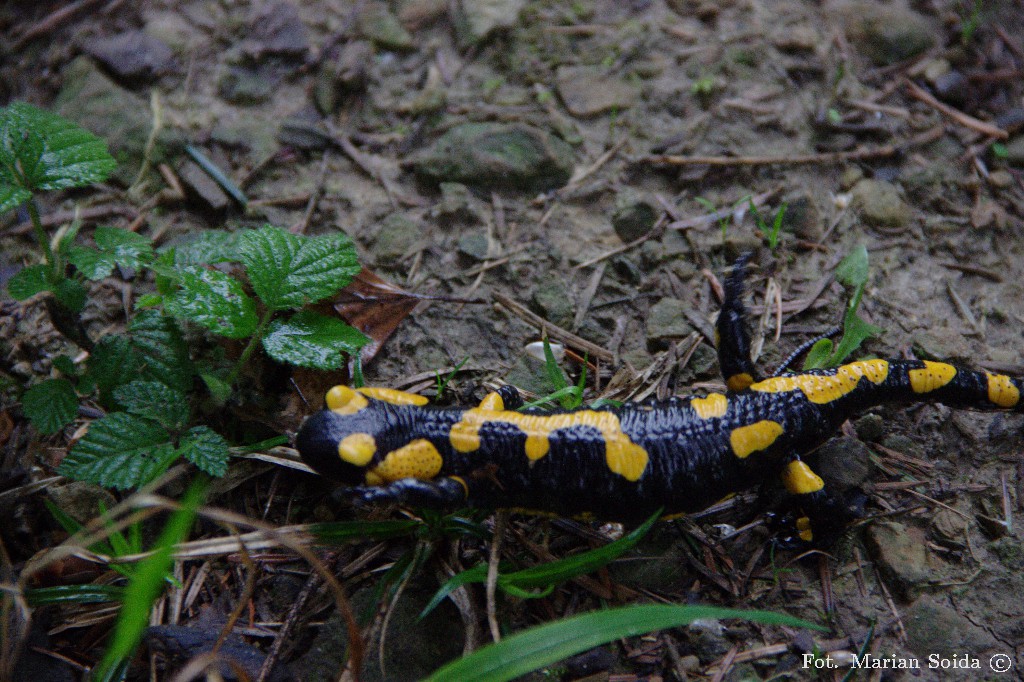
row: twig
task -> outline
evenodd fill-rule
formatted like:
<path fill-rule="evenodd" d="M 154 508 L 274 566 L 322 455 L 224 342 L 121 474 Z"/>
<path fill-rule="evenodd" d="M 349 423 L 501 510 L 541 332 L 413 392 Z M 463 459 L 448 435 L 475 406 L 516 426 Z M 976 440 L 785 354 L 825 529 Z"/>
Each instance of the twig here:
<path fill-rule="evenodd" d="M 1006 139 L 1010 136 L 1006 131 L 998 127 L 980 120 L 962 112 L 939 101 L 929 93 L 912 81 L 908 80 L 903 81 L 908 92 L 911 96 L 928 105 L 963 126 L 979 133 L 1000 139 Z"/>
<path fill-rule="evenodd" d="M 681 220 L 676 220 L 668 225 L 667 229 L 681 230 L 693 228 L 700 228 L 717 222 L 725 218 L 731 218 L 737 210 L 736 206 L 724 208 L 709 214 Z M 780 188 L 775 188 L 749 198 L 758 209 L 769 199 L 779 192 Z M 747 207 L 739 207 L 744 211 Z"/>
<path fill-rule="evenodd" d="M 499 510 L 496 515 L 492 541 L 489 556 L 486 589 L 487 616 L 492 640 L 498 643 L 501 639 L 501 634 L 496 615 L 496 591 L 501 553 L 501 546 L 504 536 L 509 514 L 508 510 Z"/>
<path fill-rule="evenodd" d="M 52 227 L 78 219 L 86 222 L 113 215 L 117 215 L 133 219 L 137 217 L 138 213 L 128 206 L 109 204 L 77 210 L 59 211 L 42 216 L 40 220 L 43 227 Z M 31 221 L 26 221 L 16 225 L 6 232 L 11 235 L 22 235 L 31 232 L 33 228 Z"/>
<path fill-rule="evenodd" d="M 941 128 L 929 130 L 909 140 L 903 144 L 891 144 L 870 148 L 859 148 L 855 150 L 787 156 L 699 156 L 651 155 L 638 160 L 651 163 L 677 166 L 704 165 L 729 167 L 735 166 L 785 165 L 827 164 L 840 162 L 862 160 L 893 156 L 910 146 L 915 146 L 932 141 L 942 134 Z M 1005 131 L 1001 131 L 1005 137 Z"/>
<path fill-rule="evenodd" d="M 11 51 L 16 52 L 33 40 L 54 30 L 80 13 L 100 3 L 104 0 L 80 0 L 52 13 L 32 26 L 16 41 L 11 46 Z"/>
<path fill-rule="evenodd" d="M 498 303 L 523 320 L 543 331 L 549 336 L 585 352 L 593 359 L 599 359 L 611 362 L 614 356 L 611 352 L 556 325 L 529 310 L 524 306 L 504 295 L 499 293 L 494 293 L 493 297 Z"/>

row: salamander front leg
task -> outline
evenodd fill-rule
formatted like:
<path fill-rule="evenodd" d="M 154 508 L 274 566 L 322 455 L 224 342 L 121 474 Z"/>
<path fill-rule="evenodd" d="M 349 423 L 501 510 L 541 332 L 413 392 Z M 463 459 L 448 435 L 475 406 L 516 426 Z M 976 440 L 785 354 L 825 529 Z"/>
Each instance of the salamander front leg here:
<path fill-rule="evenodd" d="M 749 336 L 745 325 L 746 311 L 743 301 L 744 281 L 746 266 L 751 254 L 747 253 L 740 257 L 733 266 L 733 270 L 726 279 L 723 304 L 716 325 L 715 331 L 720 369 L 729 389 L 735 391 L 744 390 L 757 380 L 757 374 L 751 361 Z"/>
<path fill-rule="evenodd" d="M 787 490 L 794 496 L 793 501 L 797 511 L 793 536 L 789 540 L 794 544 L 809 544 L 815 546 L 827 546 L 833 543 L 844 531 L 850 520 L 850 514 L 843 499 L 827 490 L 823 481 L 807 464 L 798 459 L 793 459 L 783 470 L 782 479 Z"/>
<path fill-rule="evenodd" d="M 338 494 L 357 505 L 382 504 L 387 503 L 413 507 L 436 508 L 451 508 L 465 505 L 468 494 L 468 487 L 461 477 L 443 477 L 438 479 L 426 480 L 406 478 L 395 481 L 383 486 L 358 486 L 341 489 Z"/>

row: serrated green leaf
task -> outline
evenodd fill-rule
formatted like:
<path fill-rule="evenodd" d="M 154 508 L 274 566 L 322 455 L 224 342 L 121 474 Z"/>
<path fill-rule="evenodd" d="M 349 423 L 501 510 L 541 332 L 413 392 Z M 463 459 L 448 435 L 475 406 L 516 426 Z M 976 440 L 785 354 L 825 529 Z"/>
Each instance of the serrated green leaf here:
<path fill-rule="evenodd" d="M 138 297 L 135 302 L 136 308 L 142 309 L 143 308 L 153 308 L 162 305 L 165 297 L 159 294 L 151 293 L 149 294 L 144 294 Z"/>
<path fill-rule="evenodd" d="M 52 289 L 55 299 L 65 308 L 75 313 L 80 312 L 84 308 L 87 296 L 87 291 L 82 283 L 73 279 L 62 279 Z"/>
<path fill-rule="evenodd" d="M 38 264 L 25 267 L 13 275 L 8 282 L 8 291 L 14 300 L 23 301 L 39 293 L 51 289 L 48 277 L 49 268 L 42 264 Z"/>
<path fill-rule="evenodd" d="M 0 184 L 17 186 L 29 190 L 40 189 L 49 190 L 78 187 L 105 180 L 116 166 L 103 140 L 73 123 L 61 117 L 23 102 L 15 102 L 5 109 L 0 109 Z"/>
<path fill-rule="evenodd" d="M 32 196 L 31 192 L 25 189 L 4 183 L 0 183 L 0 215 L 17 207 L 26 201 Z"/>
<path fill-rule="evenodd" d="M 360 269 L 351 241 L 343 234 L 314 237 L 302 237 L 269 225 L 260 229 L 243 233 L 239 239 L 238 250 L 255 293 L 272 310 L 299 308 L 308 303 L 315 302 L 333 294 L 348 284 Z"/>
<path fill-rule="evenodd" d="M 62 354 L 54 357 L 53 356 L 52 363 L 55 369 L 68 376 L 78 376 L 78 369 L 71 357 Z"/>
<path fill-rule="evenodd" d="M 32 386 L 22 395 L 22 410 L 37 430 L 44 434 L 55 434 L 74 420 L 78 410 L 78 398 L 72 383 L 65 379 L 49 379 Z"/>
<path fill-rule="evenodd" d="M 169 430 L 176 431 L 187 425 L 189 417 L 189 404 L 185 395 L 159 382 L 151 381 L 133 381 L 115 389 L 113 393 L 115 400 L 129 413 L 156 421 Z"/>
<path fill-rule="evenodd" d="M 156 311 L 146 310 L 138 313 L 129 325 L 132 346 L 138 354 L 143 374 L 136 378 L 156 380 L 180 392 L 187 393 L 191 390 L 194 371 L 187 346 L 176 323 Z"/>
<path fill-rule="evenodd" d="M 860 245 L 852 250 L 839 264 L 836 268 L 835 273 L 837 280 L 846 285 L 855 288 L 864 285 L 867 281 L 869 274 L 869 255 L 864 245 Z"/>
<path fill-rule="evenodd" d="M 255 304 L 252 298 L 246 295 L 241 284 L 225 273 L 196 266 L 187 266 L 178 271 L 179 290 L 165 300 L 165 306 L 168 312 L 175 317 L 193 322 L 205 327 L 216 334 L 230 338 L 246 338 L 252 335 L 258 323 Z"/>
<path fill-rule="evenodd" d="M 75 245 L 68 248 L 65 252 L 69 262 L 86 278 L 95 281 L 108 277 L 112 272 L 116 262 L 110 255 L 93 248 Z"/>
<path fill-rule="evenodd" d="M 208 427 L 204 426 L 198 426 L 191 429 L 182 437 L 179 448 L 182 455 L 200 469 L 213 476 L 222 477 L 226 474 L 230 452 L 229 445 L 223 437 Z"/>
<path fill-rule="evenodd" d="M 286 320 L 278 319 L 271 323 L 268 333 L 263 337 L 263 345 L 267 353 L 276 361 L 298 366 L 322 369 L 336 369 L 341 367 L 343 360 L 342 353 L 355 354 L 368 340 L 361 332 L 339 320 L 310 311 L 303 311 Z"/>
<path fill-rule="evenodd" d="M 152 243 L 150 239 L 146 237 L 122 228 L 107 226 L 97 226 L 94 235 L 94 241 L 101 252 L 109 255 L 117 263 L 125 267 L 138 268 L 152 261 L 154 254 Z"/>
<path fill-rule="evenodd" d="M 170 263 L 178 267 L 182 267 L 190 265 L 203 265 L 239 261 L 239 257 L 237 245 L 241 232 L 231 232 L 223 230 L 212 230 L 202 232 L 194 238 L 182 243 L 176 244 L 170 249 L 160 254 L 171 253 Z"/>
<path fill-rule="evenodd" d="M 698 620 L 712 620 L 736 618 L 755 622 L 825 630 L 819 626 L 787 615 L 763 611 L 743 611 L 719 607 L 652 604 L 621 607 L 579 615 L 528 629 L 481 648 L 446 665 L 427 678 L 427 682 L 455 682 L 466 680 L 477 682 L 505 682 L 565 659 L 576 654 L 616 640 L 680 626 Z"/>
<path fill-rule="evenodd" d="M 108 487 L 124 489 L 143 485 L 161 474 L 178 456 L 166 429 L 153 421 L 123 412 L 114 412 L 92 423 L 84 437 L 76 443 L 60 465 L 59 472 L 70 478 L 96 483 Z"/>
<path fill-rule="evenodd" d="M 100 393 L 101 403 L 110 406 L 112 397 L 112 392 L 116 387 L 129 382 L 140 375 L 142 368 L 142 363 L 136 350 L 127 336 L 121 335 L 107 335 L 99 339 L 92 351 L 87 362 L 85 380 L 95 386 Z"/>

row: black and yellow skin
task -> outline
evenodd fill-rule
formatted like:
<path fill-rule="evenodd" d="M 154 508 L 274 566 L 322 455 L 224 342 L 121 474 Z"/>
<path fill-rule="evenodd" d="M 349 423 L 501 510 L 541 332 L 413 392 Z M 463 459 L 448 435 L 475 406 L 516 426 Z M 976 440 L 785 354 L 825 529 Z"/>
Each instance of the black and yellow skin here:
<path fill-rule="evenodd" d="M 843 421 L 862 410 L 884 403 L 929 401 L 981 409 L 1024 409 L 1022 379 L 919 360 L 865 360 L 830 369 L 758 379 L 747 355 L 748 342 L 742 323 L 742 267 L 727 282 L 725 314 L 719 319 L 719 354 L 730 390 L 705 396 L 565 412 L 515 410 L 521 402 L 514 388 L 505 387 L 473 408 L 432 408 L 423 397 L 388 389 L 335 387 L 327 394 L 328 409 L 310 417 L 297 434 L 297 448 L 306 463 L 323 475 L 348 483 L 351 497 L 367 502 L 387 501 L 426 506 L 472 506 L 539 510 L 570 516 L 589 514 L 608 520 L 641 520 L 660 508 L 669 513 L 700 511 L 726 496 L 780 475 L 811 524 L 800 528 L 802 540 L 831 538 L 846 522 L 845 508 L 826 493 L 822 480 L 798 458 L 828 439 Z"/>

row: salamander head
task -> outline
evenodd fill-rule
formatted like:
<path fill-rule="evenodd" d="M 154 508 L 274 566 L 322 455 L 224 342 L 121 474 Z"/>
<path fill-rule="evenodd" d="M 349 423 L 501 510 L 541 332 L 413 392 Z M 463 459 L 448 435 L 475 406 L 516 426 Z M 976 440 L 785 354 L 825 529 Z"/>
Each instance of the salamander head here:
<path fill-rule="evenodd" d="M 366 467 L 371 464 L 377 452 L 386 452 L 382 442 L 395 425 L 393 411 L 386 402 L 370 398 L 358 391 L 345 386 L 334 386 L 326 396 L 327 408 L 311 416 L 301 427 L 296 437 L 296 446 L 304 462 L 322 475 L 352 485 L 364 484 Z"/>

